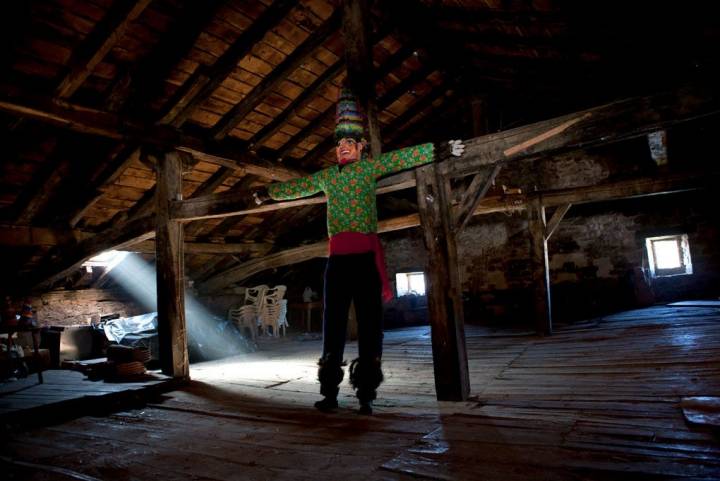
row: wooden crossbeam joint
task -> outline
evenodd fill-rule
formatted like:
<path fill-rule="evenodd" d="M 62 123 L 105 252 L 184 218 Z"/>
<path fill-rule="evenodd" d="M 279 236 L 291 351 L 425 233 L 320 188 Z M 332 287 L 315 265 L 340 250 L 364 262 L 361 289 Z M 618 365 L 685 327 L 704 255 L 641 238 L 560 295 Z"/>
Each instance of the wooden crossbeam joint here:
<path fill-rule="evenodd" d="M 478 206 L 487 193 L 501 169 L 503 164 L 497 163 L 484 169 L 476 174 L 467 189 L 454 216 L 454 224 L 456 232 L 462 231 L 466 226 Z"/>

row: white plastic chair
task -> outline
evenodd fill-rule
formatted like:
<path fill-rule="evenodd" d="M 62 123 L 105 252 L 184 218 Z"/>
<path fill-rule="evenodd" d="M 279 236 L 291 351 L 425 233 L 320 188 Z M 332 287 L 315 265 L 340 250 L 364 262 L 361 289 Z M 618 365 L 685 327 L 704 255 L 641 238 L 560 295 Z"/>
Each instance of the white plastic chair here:
<path fill-rule="evenodd" d="M 228 313 L 228 317 L 230 321 L 235 323 L 243 332 L 245 328 L 249 328 L 251 339 L 255 340 L 257 334 L 258 326 L 261 324 L 260 319 L 265 294 L 268 289 L 268 285 L 261 285 L 251 288 L 246 288 L 245 293 L 245 298 L 242 305 L 230 308 Z"/>
<path fill-rule="evenodd" d="M 288 326 L 286 317 L 287 313 L 287 301 L 283 298 L 287 289 L 285 285 L 279 285 L 266 291 L 262 305 L 262 309 L 260 315 L 264 334 L 278 338 L 281 326 L 283 329 L 283 335 L 285 335 L 285 328 Z M 272 334 L 270 334 L 270 327 L 272 330 Z"/>

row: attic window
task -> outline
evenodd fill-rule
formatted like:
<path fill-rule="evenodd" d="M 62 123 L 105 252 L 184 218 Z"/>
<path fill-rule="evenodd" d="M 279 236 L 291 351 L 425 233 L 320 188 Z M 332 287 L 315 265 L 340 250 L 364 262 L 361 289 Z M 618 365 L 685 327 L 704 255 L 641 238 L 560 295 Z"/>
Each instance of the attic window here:
<path fill-rule="evenodd" d="M 687 234 L 676 235 L 646 238 L 646 245 L 651 275 L 653 277 L 662 277 L 680 275 L 688 275 L 693 274 Z"/>
<path fill-rule="evenodd" d="M 408 272 L 404 273 L 396 273 L 396 288 L 397 296 L 410 295 L 410 294 L 419 295 L 425 295 L 425 280 L 423 272 Z"/>
<path fill-rule="evenodd" d="M 106 251 L 90 259 L 81 265 L 85 267 L 105 267 L 107 271 L 113 268 L 125 259 L 129 252 L 125 251 L 121 251 L 109 250 L 111 251 Z"/>

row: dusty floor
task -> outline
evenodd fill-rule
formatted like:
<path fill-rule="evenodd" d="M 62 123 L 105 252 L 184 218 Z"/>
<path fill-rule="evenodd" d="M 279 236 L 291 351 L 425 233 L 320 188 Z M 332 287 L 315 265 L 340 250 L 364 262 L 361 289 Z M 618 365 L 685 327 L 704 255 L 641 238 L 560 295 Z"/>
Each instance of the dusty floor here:
<path fill-rule="evenodd" d="M 319 341 L 282 340 L 265 343 L 261 352 L 192 367 L 193 382 L 186 388 L 168 393 L 163 401 L 104 417 L 84 417 L 52 426 L 19 432 L 3 442 L 0 457 L 4 479 L 214 480 L 425 479 L 501 480 L 656 479 L 720 479 L 720 441 L 709 427 L 688 424 L 679 403 L 686 396 L 720 396 L 720 308 L 712 305 L 663 307 L 628 312 L 563 329 L 548 338 L 468 326 L 467 338 L 473 398 L 467 403 L 439 403 L 435 401 L 428 327 L 391 331 L 386 334 L 385 370 L 387 382 L 382 386 L 374 417 L 356 415 L 356 404 L 346 383 L 342 385 L 340 412 L 329 416 L 315 411 L 311 403 L 318 398 L 314 365 L 321 347 Z M 346 357 L 352 359 L 356 347 L 350 344 Z"/>

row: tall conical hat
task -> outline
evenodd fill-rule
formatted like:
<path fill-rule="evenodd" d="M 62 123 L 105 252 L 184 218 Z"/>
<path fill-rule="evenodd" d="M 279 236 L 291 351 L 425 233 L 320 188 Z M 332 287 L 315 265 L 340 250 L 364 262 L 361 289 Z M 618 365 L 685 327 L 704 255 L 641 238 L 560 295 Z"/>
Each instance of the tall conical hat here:
<path fill-rule="evenodd" d="M 337 141 L 343 138 L 352 138 L 359 141 L 366 138 L 365 127 L 365 118 L 356 97 L 348 87 L 342 87 L 337 105 L 336 116 L 335 139 Z"/>

